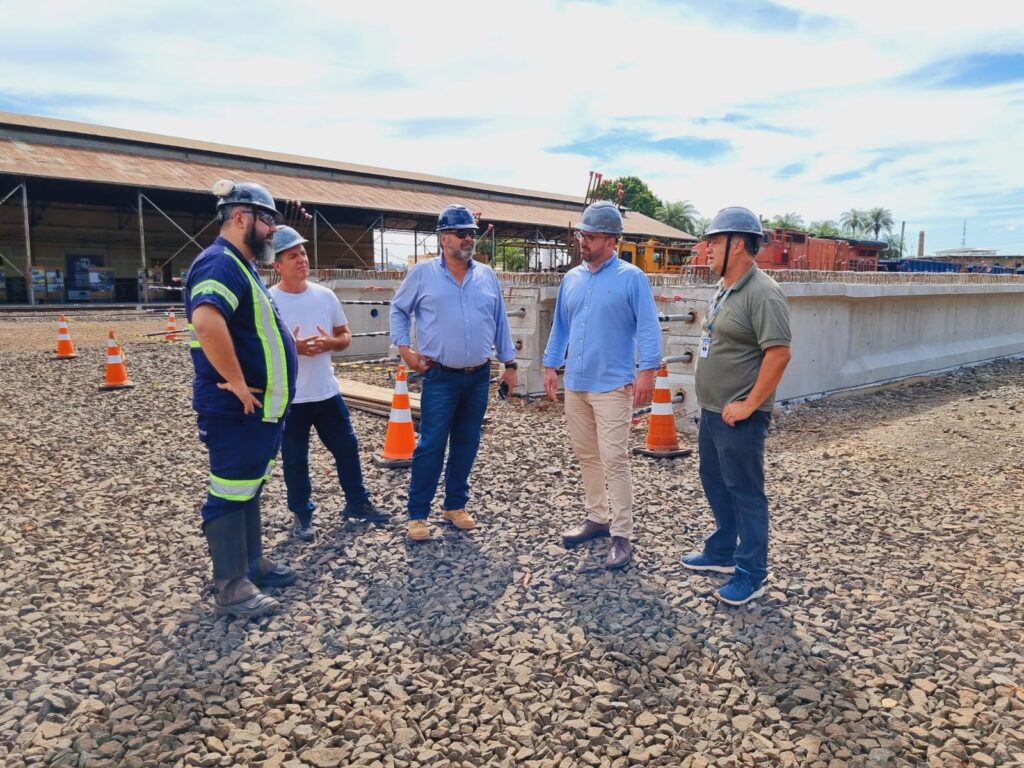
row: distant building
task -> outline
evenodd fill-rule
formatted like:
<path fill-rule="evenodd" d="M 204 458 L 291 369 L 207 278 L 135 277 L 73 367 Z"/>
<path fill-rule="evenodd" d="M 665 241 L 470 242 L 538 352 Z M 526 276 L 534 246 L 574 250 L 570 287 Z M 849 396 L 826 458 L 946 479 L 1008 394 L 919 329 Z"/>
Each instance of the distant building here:
<path fill-rule="evenodd" d="M 933 258 L 942 259 L 962 260 L 963 259 L 971 261 L 984 258 L 991 258 L 996 256 L 997 251 L 993 249 L 989 249 L 970 247 L 958 248 L 939 250 L 935 252 Z"/>

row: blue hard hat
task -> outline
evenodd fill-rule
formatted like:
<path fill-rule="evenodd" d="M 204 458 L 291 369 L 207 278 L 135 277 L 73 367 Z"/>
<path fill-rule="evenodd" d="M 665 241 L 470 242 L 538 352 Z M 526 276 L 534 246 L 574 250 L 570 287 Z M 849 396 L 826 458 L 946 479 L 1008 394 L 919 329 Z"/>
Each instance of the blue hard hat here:
<path fill-rule="evenodd" d="M 279 254 L 297 245 L 308 243 L 308 240 L 300 235 L 300 233 L 290 226 L 281 225 L 277 227 L 273 237 L 273 247 L 275 254 Z"/>
<path fill-rule="evenodd" d="M 761 223 L 758 217 L 751 210 L 741 207 L 728 207 L 721 210 L 715 215 L 709 227 L 704 234 L 704 238 L 721 233 L 732 233 L 753 234 L 760 237 L 763 233 Z"/>
<path fill-rule="evenodd" d="M 576 227 L 578 231 L 593 233 L 621 234 L 623 230 L 623 218 L 617 206 L 612 201 L 597 201 L 588 206 L 584 211 Z"/>
<path fill-rule="evenodd" d="M 276 208 L 274 200 L 266 188 L 259 184 L 252 182 L 235 182 L 225 179 L 221 179 L 215 183 L 212 190 L 214 194 L 218 196 L 217 208 L 219 212 L 224 206 L 239 205 L 250 206 L 273 214 L 277 222 L 282 221 L 282 215 Z"/>
<path fill-rule="evenodd" d="M 457 229 L 461 230 L 470 229 L 477 230 L 477 223 L 472 213 L 466 206 L 459 204 L 454 204 L 446 207 L 439 216 L 437 222 L 436 231 L 440 231 Z"/>

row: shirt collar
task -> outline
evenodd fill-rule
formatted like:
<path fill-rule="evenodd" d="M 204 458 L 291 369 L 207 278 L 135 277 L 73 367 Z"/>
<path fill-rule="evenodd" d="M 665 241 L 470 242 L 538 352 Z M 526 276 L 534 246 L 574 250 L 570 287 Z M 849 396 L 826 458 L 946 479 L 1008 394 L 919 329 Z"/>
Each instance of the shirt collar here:
<path fill-rule="evenodd" d="M 739 291 L 752 277 L 754 273 L 758 271 L 758 268 L 755 262 L 731 287 L 731 291 Z"/>
<path fill-rule="evenodd" d="M 440 267 L 442 271 L 450 273 L 450 271 L 447 266 L 443 253 L 437 257 L 440 262 Z M 468 269 L 471 270 L 475 269 L 475 259 L 471 258 L 468 263 Z"/>
<path fill-rule="evenodd" d="M 592 272 L 585 263 L 581 265 L 589 274 L 597 276 L 615 262 L 619 261 L 617 254 L 618 253 L 613 251 L 611 258 L 610 258 L 600 266 L 596 272 Z"/>

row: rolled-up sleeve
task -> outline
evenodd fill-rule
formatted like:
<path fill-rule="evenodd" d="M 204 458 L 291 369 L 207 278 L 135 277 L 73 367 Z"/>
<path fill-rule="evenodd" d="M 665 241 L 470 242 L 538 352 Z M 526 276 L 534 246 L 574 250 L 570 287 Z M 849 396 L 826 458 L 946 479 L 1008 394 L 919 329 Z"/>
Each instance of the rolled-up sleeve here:
<path fill-rule="evenodd" d="M 634 276 L 633 302 L 637 320 L 637 342 L 640 370 L 660 369 L 662 357 L 662 332 L 650 282 L 644 274 L 639 273 Z"/>
<path fill-rule="evenodd" d="M 411 322 L 419 295 L 420 279 L 418 270 L 413 269 L 406 276 L 392 300 L 389 319 L 390 325 L 390 337 L 393 344 L 398 347 L 410 346 L 411 340 Z"/>

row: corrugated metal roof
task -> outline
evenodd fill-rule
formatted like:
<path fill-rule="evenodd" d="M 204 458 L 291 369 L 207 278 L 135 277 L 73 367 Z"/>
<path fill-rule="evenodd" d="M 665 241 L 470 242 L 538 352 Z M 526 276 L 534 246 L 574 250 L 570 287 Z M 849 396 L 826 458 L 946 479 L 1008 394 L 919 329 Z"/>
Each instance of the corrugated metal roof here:
<path fill-rule="evenodd" d="M 226 162 L 188 160 L 143 153 L 132 153 L 123 149 L 104 149 L 41 143 L 0 137 L 0 172 L 17 176 L 96 182 L 137 188 L 209 193 L 214 182 L 223 177 L 257 181 L 266 186 L 277 199 L 298 199 L 308 203 L 418 216 L 436 216 L 448 203 L 462 202 L 481 212 L 483 222 L 564 230 L 574 224 L 582 210 L 559 203 L 547 206 L 539 200 L 518 202 L 507 198 L 500 200 L 490 199 L 485 189 L 462 193 L 432 191 L 422 186 L 404 186 L 326 178 L 321 175 L 241 169 Z M 648 236 L 662 239 L 693 240 L 692 236 L 639 213 L 629 211 L 625 218 L 625 234 L 632 237 Z"/>
<path fill-rule="evenodd" d="M 128 144 L 143 145 L 195 152 L 232 156 L 249 161 L 256 160 L 289 165 L 306 166 L 387 180 L 400 180 L 417 183 L 433 184 L 582 205 L 583 198 L 438 176 L 321 159 L 284 153 L 279 153 L 104 126 L 0 111 L 0 125 L 30 129 L 46 133 L 112 140 Z"/>

